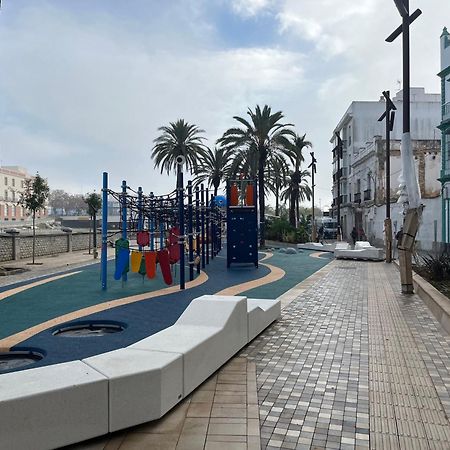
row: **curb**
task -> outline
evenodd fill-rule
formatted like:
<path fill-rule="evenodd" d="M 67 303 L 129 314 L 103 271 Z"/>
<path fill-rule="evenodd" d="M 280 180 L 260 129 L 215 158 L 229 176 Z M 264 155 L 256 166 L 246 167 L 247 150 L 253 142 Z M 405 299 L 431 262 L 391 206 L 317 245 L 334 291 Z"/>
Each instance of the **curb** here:
<path fill-rule="evenodd" d="M 415 292 L 427 306 L 444 329 L 450 336 L 450 300 L 427 281 L 415 272 L 413 272 L 413 283 Z M 394 263 L 398 270 L 399 268 L 397 261 L 395 261 Z"/>

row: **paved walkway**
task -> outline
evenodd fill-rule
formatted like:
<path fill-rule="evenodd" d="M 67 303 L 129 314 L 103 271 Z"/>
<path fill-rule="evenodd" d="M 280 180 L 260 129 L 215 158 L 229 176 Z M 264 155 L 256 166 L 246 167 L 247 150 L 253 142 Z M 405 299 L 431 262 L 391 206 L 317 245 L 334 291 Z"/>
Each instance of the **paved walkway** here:
<path fill-rule="evenodd" d="M 285 307 L 283 317 L 240 353 L 256 363 L 262 448 L 273 449 L 351 449 L 355 448 L 390 449 L 450 449 L 450 339 L 419 298 L 400 294 L 399 275 L 394 267 L 386 264 L 349 261 L 333 261 L 326 269 L 323 276 Z"/>
<path fill-rule="evenodd" d="M 450 338 L 434 318 L 419 297 L 400 295 L 399 273 L 394 266 L 381 263 L 346 261 L 334 261 L 281 297 L 284 306 L 282 318 L 259 336 L 215 376 L 171 413 L 161 420 L 83 444 L 76 448 L 165 449 L 233 449 L 256 448 L 259 440 L 263 449 L 450 449 Z M 167 426 L 178 414 L 177 431 L 167 432 Z M 184 440 L 191 427 L 200 435 L 199 439 Z M 259 416 L 260 431 L 255 430 L 255 419 Z M 255 408 L 255 387 L 259 411 Z M 215 394 L 200 393 L 209 390 Z"/>

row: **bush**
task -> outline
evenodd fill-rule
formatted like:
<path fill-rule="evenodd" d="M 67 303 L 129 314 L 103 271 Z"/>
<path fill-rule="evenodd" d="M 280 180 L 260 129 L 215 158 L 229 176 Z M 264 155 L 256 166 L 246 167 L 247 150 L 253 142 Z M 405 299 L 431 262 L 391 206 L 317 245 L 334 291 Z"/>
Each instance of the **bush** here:
<path fill-rule="evenodd" d="M 295 229 L 291 226 L 287 220 L 279 218 L 274 218 L 271 222 L 267 227 L 266 232 L 266 239 L 284 242 L 291 242 L 286 239 L 290 238 L 293 232 L 295 236 Z"/>
<path fill-rule="evenodd" d="M 437 281 L 442 281 L 450 278 L 450 255 L 446 253 L 441 254 L 436 256 L 429 254 L 426 256 L 416 257 L 416 265 L 419 270 L 424 276 L 430 280 Z"/>

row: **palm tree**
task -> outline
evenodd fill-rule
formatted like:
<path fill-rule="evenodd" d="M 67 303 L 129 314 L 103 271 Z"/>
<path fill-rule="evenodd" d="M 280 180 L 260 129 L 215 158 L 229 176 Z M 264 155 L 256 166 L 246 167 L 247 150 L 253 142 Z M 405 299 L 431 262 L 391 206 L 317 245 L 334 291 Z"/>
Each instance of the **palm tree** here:
<path fill-rule="evenodd" d="M 267 179 L 267 183 L 268 187 L 271 192 L 275 197 L 275 215 L 279 217 L 280 211 L 280 198 L 282 189 L 286 186 L 286 184 L 289 174 L 289 166 L 285 159 L 281 155 L 277 154 L 275 158 L 270 158 L 270 163 L 268 168 Z"/>
<path fill-rule="evenodd" d="M 289 221 L 292 226 L 296 227 L 299 216 L 299 206 L 301 201 L 310 200 L 312 193 L 310 186 L 307 184 L 305 179 L 311 175 L 307 170 L 291 171 L 288 181 L 288 187 L 282 192 L 281 197 L 284 201 L 289 201 Z"/>
<path fill-rule="evenodd" d="M 182 119 L 180 119 L 175 122 L 170 122 L 169 126 L 162 126 L 157 129 L 163 133 L 154 140 L 154 144 L 151 156 L 155 163 L 155 168 L 160 168 L 162 174 L 164 170 L 169 174 L 174 168 L 179 175 L 181 168 L 176 159 L 182 155 L 185 159 L 185 163 L 187 168 L 191 173 L 197 170 L 199 159 L 203 154 L 206 148 L 203 142 L 206 138 L 200 135 L 205 131 L 198 128 L 196 125 L 190 124 Z"/>
<path fill-rule="evenodd" d="M 212 149 L 208 148 L 201 154 L 198 167 L 195 172 L 196 176 L 194 180 L 194 184 L 197 185 L 207 180 L 208 186 L 214 187 L 214 196 L 217 196 L 217 192 L 220 185 L 227 175 L 230 163 L 231 151 L 222 147 Z"/>
<path fill-rule="evenodd" d="M 236 153 L 246 151 L 248 156 L 255 157 L 257 162 L 257 170 L 259 197 L 260 231 L 260 245 L 265 246 L 264 230 L 265 216 L 265 180 L 264 173 L 269 153 L 275 153 L 288 148 L 292 145 L 288 137 L 295 137 L 295 133 L 289 128 L 293 124 L 285 124 L 280 122 L 284 117 L 281 111 L 272 114 L 271 108 L 265 105 L 262 111 L 258 104 L 254 112 L 250 109 L 246 112 L 250 117 L 250 122 L 240 117 L 234 115 L 234 119 L 244 126 L 243 128 L 229 128 L 218 141 L 223 146 L 236 152 Z M 252 161 L 248 157 L 247 161 Z"/>
<path fill-rule="evenodd" d="M 309 141 L 305 140 L 306 134 L 302 136 L 296 135 L 292 145 L 290 149 L 286 153 L 288 157 L 292 163 L 294 167 L 294 179 L 301 179 L 302 175 L 300 171 L 300 167 L 305 159 L 303 155 L 303 150 L 306 148 L 311 148 L 313 144 Z M 300 215 L 299 210 L 299 202 L 297 202 L 296 213 L 297 221 Z"/>

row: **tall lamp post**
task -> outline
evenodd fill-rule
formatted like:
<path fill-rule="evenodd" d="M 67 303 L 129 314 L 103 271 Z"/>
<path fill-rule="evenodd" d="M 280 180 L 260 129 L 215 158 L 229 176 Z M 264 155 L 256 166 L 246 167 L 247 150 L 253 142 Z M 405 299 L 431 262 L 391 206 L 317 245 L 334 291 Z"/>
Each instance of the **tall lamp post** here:
<path fill-rule="evenodd" d="M 390 138 L 390 134 L 393 129 L 395 117 L 395 110 L 397 109 L 390 98 L 390 91 L 382 91 L 386 101 L 386 110 L 380 117 L 378 121 L 386 120 L 386 149 L 385 178 L 385 192 L 386 208 L 385 231 L 385 247 L 386 263 L 392 263 L 392 224 L 390 214 Z"/>
<path fill-rule="evenodd" d="M 336 174 L 337 190 L 337 240 L 340 241 L 341 239 L 341 233 L 340 212 L 341 194 L 340 187 L 341 171 L 340 160 L 343 155 L 343 142 L 338 132 L 334 132 L 337 139 L 337 146 L 333 149 L 333 153 L 337 159 L 337 170 Z"/>
<path fill-rule="evenodd" d="M 312 227 L 311 238 L 312 242 L 316 242 L 316 234 L 315 213 L 314 195 L 315 181 L 316 165 L 317 161 L 314 155 L 314 152 L 310 152 L 311 157 L 312 159 L 311 164 L 307 168 L 311 168 L 312 186 Z"/>
<path fill-rule="evenodd" d="M 409 13 L 409 0 L 393 0 L 402 18 L 402 24 L 385 40 L 392 43 L 398 36 L 402 35 L 403 71 L 403 130 L 401 146 L 401 157 L 403 169 L 402 181 L 405 185 L 407 197 L 405 216 L 403 228 L 403 237 L 399 246 L 399 257 L 402 293 L 409 294 L 414 292 L 413 286 L 412 269 L 412 252 L 419 224 L 419 217 L 421 213 L 419 187 L 417 181 L 411 144 L 410 127 L 410 34 L 409 29 L 412 22 L 418 18 L 421 14 L 421 10 L 417 9 L 411 16 Z"/>

